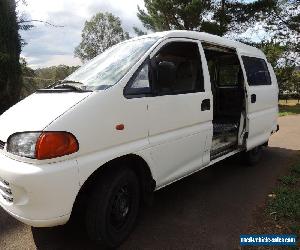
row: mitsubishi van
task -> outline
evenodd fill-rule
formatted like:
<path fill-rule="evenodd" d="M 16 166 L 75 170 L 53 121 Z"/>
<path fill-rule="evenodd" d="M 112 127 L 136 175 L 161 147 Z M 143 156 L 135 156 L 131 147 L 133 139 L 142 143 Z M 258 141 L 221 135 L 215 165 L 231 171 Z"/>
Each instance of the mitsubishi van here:
<path fill-rule="evenodd" d="M 36 227 L 50 227 L 65 224 L 76 211 L 84 219 L 87 232 L 91 240 L 114 248 L 123 242 L 133 229 L 141 204 L 151 202 L 154 192 L 176 181 L 237 153 L 245 154 L 249 163 L 253 164 L 259 160 L 263 146 L 267 145 L 271 135 L 278 130 L 278 88 L 274 71 L 262 51 L 253 47 L 210 34 L 191 31 L 167 31 L 134 38 L 115 45 L 85 64 L 65 79 L 45 89 L 40 89 L 2 114 L 0 118 L 0 204 L 10 215 L 27 224 Z"/>

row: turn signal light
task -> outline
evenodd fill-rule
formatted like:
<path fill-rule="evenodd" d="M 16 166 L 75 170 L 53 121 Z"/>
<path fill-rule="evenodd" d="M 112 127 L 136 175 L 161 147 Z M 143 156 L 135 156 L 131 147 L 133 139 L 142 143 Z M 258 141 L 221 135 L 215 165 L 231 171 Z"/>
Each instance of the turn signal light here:
<path fill-rule="evenodd" d="M 73 134 L 66 132 L 42 132 L 37 141 L 35 151 L 36 149 L 36 158 L 40 160 L 53 158 L 71 154 L 77 152 L 79 149 L 79 145 L 77 140 Z"/>

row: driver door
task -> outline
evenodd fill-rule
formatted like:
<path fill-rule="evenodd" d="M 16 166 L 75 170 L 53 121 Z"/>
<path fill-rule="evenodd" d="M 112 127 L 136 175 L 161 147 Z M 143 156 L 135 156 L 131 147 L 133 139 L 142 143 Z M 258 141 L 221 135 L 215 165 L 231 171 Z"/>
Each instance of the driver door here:
<path fill-rule="evenodd" d="M 199 41 L 184 39 L 169 39 L 162 42 L 150 55 L 152 74 L 152 97 L 148 99 L 149 137 L 151 156 L 155 166 L 157 175 L 159 177 L 157 185 L 162 186 L 202 168 L 209 163 L 213 130 L 212 126 L 213 112 L 212 95 L 208 78 L 204 77 L 208 72 L 203 50 Z"/>

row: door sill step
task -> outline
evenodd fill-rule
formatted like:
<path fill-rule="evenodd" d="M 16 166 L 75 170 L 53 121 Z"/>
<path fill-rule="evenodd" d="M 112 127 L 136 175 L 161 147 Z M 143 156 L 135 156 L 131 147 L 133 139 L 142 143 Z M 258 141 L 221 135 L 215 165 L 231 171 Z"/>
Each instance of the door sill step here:
<path fill-rule="evenodd" d="M 228 148 L 221 151 L 215 152 L 216 153 L 212 152 L 211 151 L 211 155 L 210 159 L 211 161 L 216 159 L 229 153 L 236 150 L 236 146 L 234 146 L 236 145 L 232 146 Z"/>

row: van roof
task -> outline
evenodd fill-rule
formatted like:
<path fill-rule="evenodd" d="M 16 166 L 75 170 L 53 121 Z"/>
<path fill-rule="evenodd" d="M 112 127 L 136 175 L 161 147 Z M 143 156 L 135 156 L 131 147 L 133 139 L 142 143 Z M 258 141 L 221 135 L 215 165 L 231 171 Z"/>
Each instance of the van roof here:
<path fill-rule="evenodd" d="M 225 46 L 230 48 L 234 48 L 238 50 L 243 54 L 253 55 L 254 56 L 262 58 L 266 58 L 263 52 L 260 50 L 254 47 L 232 40 L 222 37 L 203 32 L 192 31 L 182 30 L 169 30 L 171 31 L 167 31 L 152 33 L 142 37 L 159 37 L 163 38 L 174 37 L 181 37 L 195 39 L 211 43 L 222 46 Z"/>

